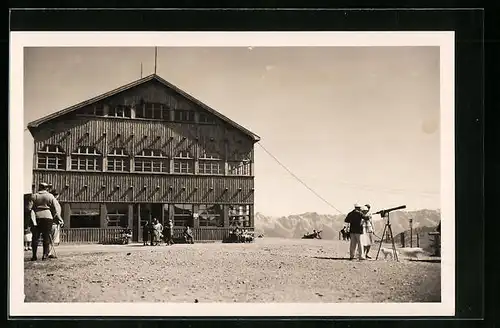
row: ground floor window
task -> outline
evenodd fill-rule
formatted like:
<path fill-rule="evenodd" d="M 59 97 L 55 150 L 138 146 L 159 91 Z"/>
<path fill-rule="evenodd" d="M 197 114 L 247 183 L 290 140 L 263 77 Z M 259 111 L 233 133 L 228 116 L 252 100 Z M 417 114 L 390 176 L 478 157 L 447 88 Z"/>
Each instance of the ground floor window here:
<path fill-rule="evenodd" d="M 198 212 L 199 224 L 200 227 L 224 227 L 223 213 L 222 206 L 218 205 L 209 205 L 203 204 L 199 206 Z"/>
<path fill-rule="evenodd" d="M 107 204 L 107 216 L 106 223 L 107 227 L 124 227 L 124 228 L 128 226 L 128 204 Z"/>
<path fill-rule="evenodd" d="M 229 224 L 230 227 L 250 227 L 250 205 L 230 205 L 228 210 Z"/>
<path fill-rule="evenodd" d="M 73 203 L 69 205 L 71 210 L 70 220 L 70 224 L 71 228 L 100 228 L 100 213 L 99 204 L 95 203 Z"/>
<path fill-rule="evenodd" d="M 191 226 L 192 228 L 193 224 L 193 213 L 194 213 L 192 204 L 175 204 L 174 207 L 174 226 L 184 226 L 187 224 Z"/>

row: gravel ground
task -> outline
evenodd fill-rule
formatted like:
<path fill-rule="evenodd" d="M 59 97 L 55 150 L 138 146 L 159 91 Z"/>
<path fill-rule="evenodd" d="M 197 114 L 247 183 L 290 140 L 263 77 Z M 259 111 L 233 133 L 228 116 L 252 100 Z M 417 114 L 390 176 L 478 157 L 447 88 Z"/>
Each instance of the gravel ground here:
<path fill-rule="evenodd" d="M 391 260 L 348 261 L 348 243 L 340 241 L 263 238 L 252 244 L 205 244 L 147 247 L 140 245 L 110 246 L 96 245 L 56 247 L 58 259 L 45 261 L 29 262 L 30 252 L 25 252 L 25 302 L 251 302 L 440 302 L 440 263 L 429 261 L 411 261 L 403 258 L 399 263 Z M 376 256 L 376 247 L 372 252 L 372 257 Z"/>

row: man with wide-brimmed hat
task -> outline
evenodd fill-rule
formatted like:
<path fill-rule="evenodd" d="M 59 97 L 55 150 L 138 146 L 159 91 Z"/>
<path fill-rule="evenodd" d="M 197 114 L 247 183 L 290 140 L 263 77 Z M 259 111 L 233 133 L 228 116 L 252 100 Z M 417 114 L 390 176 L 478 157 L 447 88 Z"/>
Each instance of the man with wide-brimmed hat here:
<path fill-rule="evenodd" d="M 363 215 L 361 210 L 361 206 L 359 204 L 355 204 L 354 209 L 347 215 L 344 222 L 349 224 L 350 240 L 350 260 L 354 259 L 356 248 L 358 251 L 358 256 L 359 260 L 364 260 L 365 256 L 361 242 L 362 226 Z"/>
<path fill-rule="evenodd" d="M 51 236 L 53 221 L 60 218 L 60 205 L 56 198 L 49 191 L 49 184 L 43 182 L 39 184 L 39 191 L 32 195 L 28 206 L 30 211 L 34 211 L 32 247 L 33 254 L 31 259 L 32 261 L 37 260 L 37 253 L 38 241 L 41 234 L 43 242 L 43 253 L 42 260 L 49 258 Z"/>

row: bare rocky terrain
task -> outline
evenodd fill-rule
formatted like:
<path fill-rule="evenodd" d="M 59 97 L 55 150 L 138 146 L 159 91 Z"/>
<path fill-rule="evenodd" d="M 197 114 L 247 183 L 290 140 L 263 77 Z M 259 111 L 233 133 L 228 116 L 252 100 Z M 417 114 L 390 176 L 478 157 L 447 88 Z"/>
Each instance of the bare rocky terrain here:
<path fill-rule="evenodd" d="M 399 262 L 389 260 L 348 260 L 348 242 L 333 240 L 306 240 L 271 238 L 262 238 L 251 244 L 224 244 L 220 243 L 170 246 L 114 245 L 72 245 L 56 247 L 58 259 L 45 261 L 29 262 L 30 252 L 25 252 L 25 302 L 32 302 L 440 302 L 441 287 L 440 283 L 441 267 L 439 262 L 432 258 L 414 259 L 403 259 Z M 376 248 L 370 254 L 375 258 Z"/>

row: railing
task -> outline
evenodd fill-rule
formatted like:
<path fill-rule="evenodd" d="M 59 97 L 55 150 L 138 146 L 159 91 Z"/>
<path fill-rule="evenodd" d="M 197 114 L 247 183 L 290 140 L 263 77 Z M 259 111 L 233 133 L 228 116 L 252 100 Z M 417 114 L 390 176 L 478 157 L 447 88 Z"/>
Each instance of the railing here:
<path fill-rule="evenodd" d="M 115 241 L 121 237 L 122 228 L 61 228 L 60 242 L 66 244 L 70 243 L 75 244 L 109 243 Z M 195 242 L 217 241 L 221 241 L 228 237 L 229 233 L 234 229 L 229 227 L 202 227 L 192 229 L 193 237 Z M 174 227 L 174 239 L 182 239 L 184 228 L 182 227 Z M 142 242 L 142 232 L 139 236 L 139 242 Z M 246 228 L 248 231 L 253 232 L 254 228 Z"/>
<path fill-rule="evenodd" d="M 61 230 L 60 239 L 61 243 L 74 243 L 78 244 L 89 243 L 110 243 L 114 241 L 118 238 L 120 238 L 123 228 L 62 228 Z"/>

